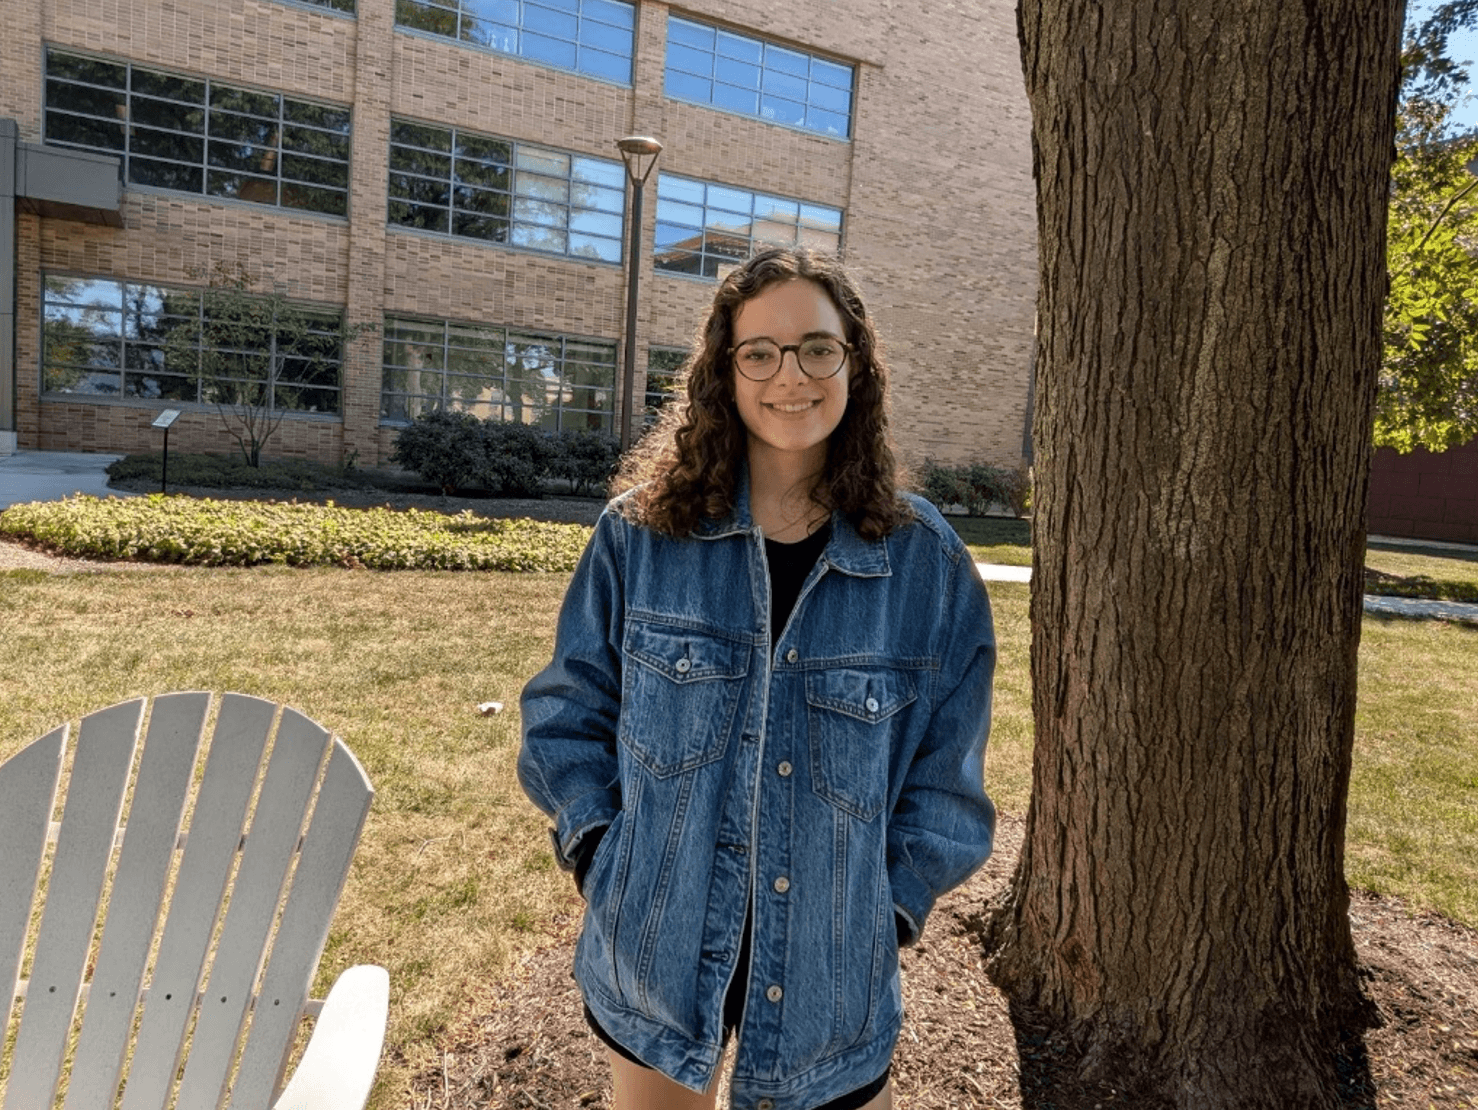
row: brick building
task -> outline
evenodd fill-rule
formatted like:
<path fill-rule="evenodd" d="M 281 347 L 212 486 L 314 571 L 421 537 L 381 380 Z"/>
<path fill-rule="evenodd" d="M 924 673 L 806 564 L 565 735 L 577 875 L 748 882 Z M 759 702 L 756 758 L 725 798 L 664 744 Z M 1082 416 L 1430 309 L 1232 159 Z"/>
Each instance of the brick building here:
<path fill-rule="evenodd" d="M 158 448 L 151 422 L 167 406 L 184 410 L 171 435 L 177 450 L 228 450 L 205 361 L 211 348 L 209 273 L 234 266 L 323 319 L 371 324 L 375 330 L 280 360 L 274 402 L 287 412 L 269 451 L 336 460 L 383 461 L 402 422 L 431 405 L 448 404 L 547 426 L 615 429 L 625 315 L 628 185 L 614 140 L 629 134 L 656 136 L 666 147 L 644 193 L 635 401 L 661 393 L 725 267 L 763 241 L 797 241 L 842 251 L 865 287 L 895 371 L 894 431 L 906 457 L 1017 463 L 1024 453 L 1035 277 L 1035 232 L 1029 134 L 1011 2 L 691 0 L 681 8 L 650 0 L 181 0 L 0 0 L 0 121 L 13 120 L 10 159 L 70 156 L 82 171 L 122 174 L 117 213 L 13 195 L 8 216 L 14 314 L 0 331 L 0 436 L 29 449 L 129 451 Z M 261 388 L 268 363 L 244 357 L 236 389 Z"/>

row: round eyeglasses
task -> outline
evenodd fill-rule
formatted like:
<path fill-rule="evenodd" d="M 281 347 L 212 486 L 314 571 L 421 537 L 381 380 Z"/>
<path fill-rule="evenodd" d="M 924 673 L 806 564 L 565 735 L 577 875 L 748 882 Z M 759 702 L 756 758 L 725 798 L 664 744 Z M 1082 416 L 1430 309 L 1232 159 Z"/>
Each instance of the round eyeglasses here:
<path fill-rule="evenodd" d="M 729 349 L 737 372 L 752 381 L 764 381 L 774 376 L 781 367 L 785 352 L 793 352 L 800 368 L 807 377 L 817 380 L 827 379 L 838 373 L 849 355 L 855 348 L 839 339 L 822 335 L 809 338 L 798 344 L 781 345 L 767 338 L 754 339 Z"/>

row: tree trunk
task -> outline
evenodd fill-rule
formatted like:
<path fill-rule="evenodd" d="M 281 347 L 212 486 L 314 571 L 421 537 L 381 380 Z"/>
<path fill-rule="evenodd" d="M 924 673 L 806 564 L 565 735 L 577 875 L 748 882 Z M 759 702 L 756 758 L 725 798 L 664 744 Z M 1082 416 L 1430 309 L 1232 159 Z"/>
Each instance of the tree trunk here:
<path fill-rule="evenodd" d="M 1342 864 L 1352 745 L 1372 408 L 1380 358 L 1387 184 L 1392 156 L 1402 4 L 1397 0 L 1125 0 L 1022 0 L 1019 21 L 1033 126 L 1039 213 L 1040 279 L 1032 618 L 1035 743 L 1033 797 L 1013 891 L 991 916 L 991 976 L 1012 1001 L 1070 1036 L 1082 1052 L 1081 1075 L 1142 1082 L 1144 1097 L 1189 1109 L 1337 1107 L 1334 1055 L 1341 1037 L 1371 1024 L 1356 972 Z"/>

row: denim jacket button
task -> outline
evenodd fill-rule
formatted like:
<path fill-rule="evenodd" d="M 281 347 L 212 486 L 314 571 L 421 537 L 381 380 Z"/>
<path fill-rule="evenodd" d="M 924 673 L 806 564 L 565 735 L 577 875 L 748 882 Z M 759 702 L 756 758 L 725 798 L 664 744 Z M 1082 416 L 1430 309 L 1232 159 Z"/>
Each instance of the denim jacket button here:
<path fill-rule="evenodd" d="M 870 713 L 876 713 L 879 708 L 879 702 L 874 698 L 870 697 L 865 700 L 865 708 Z M 682 664 L 680 663 L 678 668 L 682 669 Z"/>
<path fill-rule="evenodd" d="M 782 777 L 789 777 L 793 771 L 792 764 L 788 761 L 780 761 L 776 769 L 778 774 Z"/>
<path fill-rule="evenodd" d="M 686 658 L 682 658 L 677 661 L 675 668 L 679 673 L 686 674 L 691 668 L 691 664 L 690 660 Z"/>
<path fill-rule="evenodd" d="M 774 880 L 773 887 L 776 892 L 782 894 L 786 893 L 790 887 L 790 880 L 785 876 L 780 876 Z"/>
<path fill-rule="evenodd" d="M 757 1104 L 757 1110 L 773 1110 L 774 1106 L 773 1100 L 767 1098 L 763 1098 Z"/>
<path fill-rule="evenodd" d="M 784 995 L 781 987 L 777 985 L 770 985 L 766 991 L 766 999 L 772 1003 L 778 1003 Z"/>
<path fill-rule="evenodd" d="M 797 662 L 799 655 L 798 651 L 793 648 L 788 650 L 785 656 L 786 663 L 793 663 Z"/>

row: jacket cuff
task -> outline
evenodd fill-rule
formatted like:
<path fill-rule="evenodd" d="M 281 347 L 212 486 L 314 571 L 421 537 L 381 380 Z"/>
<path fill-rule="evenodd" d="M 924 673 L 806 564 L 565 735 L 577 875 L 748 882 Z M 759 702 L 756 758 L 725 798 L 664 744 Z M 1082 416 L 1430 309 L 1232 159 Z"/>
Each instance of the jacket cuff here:
<path fill-rule="evenodd" d="M 889 877 L 893 898 L 893 906 L 900 923 L 900 945 L 907 946 L 916 943 L 920 936 L 927 916 L 935 900 L 932 888 L 915 872 L 906 866 L 895 863 L 889 867 Z M 906 925 L 908 931 L 906 935 L 901 930 Z"/>
<path fill-rule="evenodd" d="M 574 871 L 576 851 L 581 839 L 593 829 L 608 825 L 613 821 L 618 810 L 619 794 L 610 790 L 592 790 L 582 795 L 561 809 L 557 815 L 555 825 L 551 831 L 556 862 L 563 870 Z"/>

